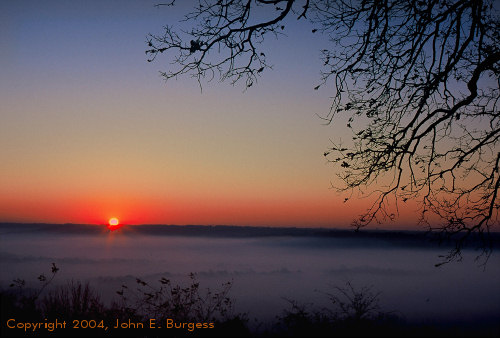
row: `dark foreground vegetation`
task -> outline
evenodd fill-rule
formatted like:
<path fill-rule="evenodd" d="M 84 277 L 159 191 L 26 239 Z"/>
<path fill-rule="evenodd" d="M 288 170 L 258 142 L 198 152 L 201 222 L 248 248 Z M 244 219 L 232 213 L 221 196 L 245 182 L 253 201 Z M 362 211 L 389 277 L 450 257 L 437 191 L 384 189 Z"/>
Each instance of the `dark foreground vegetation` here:
<path fill-rule="evenodd" d="M 335 287 L 332 292 L 323 294 L 332 302 L 329 308 L 316 309 L 311 305 L 304 305 L 288 299 L 289 307 L 276 316 L 275 322 L 251 324 L 247 314 L 234 312 L 233 302 L 229 295 L 232 283 L 226 281 L 217 291 L 201 287 L 195 275 L 191 273 L 189 283 L 184 286 L 174 284 L 168 279 L 162 278 L 154 284 L 137 278 L 135 285 L 124 285 L 116 292 L 117 296 L 113 302 L 107 305 L 89 284 L 78 281 L 71 281 L 62 286 L 50 285 L 59 269 L 54 263 L 49 277 L 43 274 L 38 277 L 39 284 L 38 288 L 28 288 L 24 280 L 14 279 L 9 288 L 0 291 L 1 309 L 1 337 L 37 336 L 58 337 L 76 336 L 85 337 L 190 337 L 253 337 L 318 337 L 357 336 L 368 337 L 405 336 L 409 337 L 430 336 L 454 337 L 459 336 L 498 336 L 500 326 L 464 329 L 457 327 L 417 326 L 406 323 L 402 317 L 392 312 L 383 312 L 379 306 L 379 294 L 370 287 L 356 288 L 349 282 L 342 286 Z"/>

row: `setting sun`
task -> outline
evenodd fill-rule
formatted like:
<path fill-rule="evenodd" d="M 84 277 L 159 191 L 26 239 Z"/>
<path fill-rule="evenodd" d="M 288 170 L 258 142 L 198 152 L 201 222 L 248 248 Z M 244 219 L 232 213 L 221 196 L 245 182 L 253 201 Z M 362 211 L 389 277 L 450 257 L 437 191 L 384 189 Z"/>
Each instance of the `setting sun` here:
<path fill-rule="evenodd" d="M 113 231 L 118 229 L 122 227 L 122 225 L 117 218 L 114 217 L 109 219 L 107 227 L 110 231 Z"/>

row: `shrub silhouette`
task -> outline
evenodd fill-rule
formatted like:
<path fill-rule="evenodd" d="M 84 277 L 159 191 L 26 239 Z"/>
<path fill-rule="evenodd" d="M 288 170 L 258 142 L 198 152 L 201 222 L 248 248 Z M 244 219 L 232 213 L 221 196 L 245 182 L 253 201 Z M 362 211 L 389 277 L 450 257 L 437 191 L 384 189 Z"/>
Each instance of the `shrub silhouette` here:
<path fill-rule="evenodd" d="M 379 304 L 380 292 L 374 292 L 371 287 L 355 288 L 350 281 L 344 286 L 334 286 L 334 293 L 324 293 L 331 302 L 332 307 L 317 309 L 312 308 L 311 305 L 300 304 L 292 300 L 288 300 L 290 307 L 284 310 L 281 316 L 278 316 L 278 323 L 274 330 L 278 336 L 316 336 L 320 337 L 343 336 L 397 336 L 404 333 L 402 329 L 402 319 L 390 312 L 381 312 Z"/>
<path fill-rule="evenodd" d="M 221 289 L 214 291 L 208 288 L 202 290 L 195 274 L 190 273 L 188 286 L 184 287 L 172 283 L 170 279 L 162 277 L 159 281 L 159 286 L 155 286 L 139 278 L 136 278 L 136 289 L 122 284 L 122 289 L 117 292 L 121 299 L 120 308 L 129 316 L 131 315 L 146 321 L 150 318 L 168 318 L 181 323 L 214 323 L 217 335 L 231 334 L 248 335 L 249 331 L 246 324 L 248 320 L 245 314 L 234 312 L 233 300 L 227 296 L 232 286 L 232 282 L 223 283 Z"/>
<path fill-rule="evenodd" d="M 45 297 L 41 299 L 39 306 L 44 318 L 73 319 L 102 319 L 105 313 L 105 307 L 97 292 L 91 288 L 88 283 L 83 284 L 79 281 L 71 281 L 66 285 L 48 293 Z"/>
<path fill-rule="evenodd" d="M 39 319 L 42 317 L 38 307 L 37 306 L 37 302 L 43 292 L 53 280 L 59 270 L 60 269 L 52 262 L 51 271 L 51 275 L 48 279 L 44 274 L 40 274 L 37 279 L 41 284 L 36 288 L 28 288 L 25 279 L 15 278 L 9 286 L 10 290 L 3 290 L 0 292 L 1 314 L 8 314 L 12 317 Z"/>
<path fill-rule="evenodd" d="M 310 308 L 310 305 L 300 304 L 293 300 L 286 299 L 289 303 L 289 308 L 283 310 L 283 315 L 277 317 L 278 321 L 277 325 L 273 330 L 275 334 L 294 337 L 317 336 L 331 336 L 333 328 L 333 321 L 328 315 L 326 311 L 319 311 Z"/>
<path fill-rule="evenodd" d="M 334 286 L 336 293 L 326 293 L 333 305 L 336 305 L 337 309 L 336 314 L 337 320 L 357 322 L 373 319 L 380 316 L 381 312 L 380 311 L 379 300 L 380 292 L 374 293 L 373 294 L 372 287 L 363 287 L 360 289 L 355 289 L 351 282 L 347 282 L 345 287 Z"/>

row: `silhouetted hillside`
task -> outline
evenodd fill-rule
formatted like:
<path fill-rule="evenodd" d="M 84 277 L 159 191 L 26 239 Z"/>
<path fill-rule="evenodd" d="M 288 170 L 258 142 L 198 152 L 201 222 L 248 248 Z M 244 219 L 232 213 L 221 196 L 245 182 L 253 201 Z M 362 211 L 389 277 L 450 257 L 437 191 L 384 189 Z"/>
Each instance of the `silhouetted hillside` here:
<path fill-rule="evenodd" d="M 178 236 L 193 237 L 234 238 L 269 237 L 308 237 L 325 239 L 318 245 L 331 246 L 364 246 L 424 247 L 449 246 L 453 245 L 453 240 L 440 240 L 436 234 L 423 231 L 362 230 L 358 231 L 339 229 L 286 227 L 264 227 L 212 225 L 126 225 L 114 231 L 128 235 Z M 14 233 L 79 234 L 97 234 L 110 232 L 105 225 L 66 224 L 22 223 L 0 223 L 0 235 Z M 492 246 L 496 248 L 500 247 L 500 233 L 489 233 Z M 466 242 L 472 247 L 481 240 L 478 235 L 471 235 Z M 330 242 L 329 239 L 336 239 Z"/>

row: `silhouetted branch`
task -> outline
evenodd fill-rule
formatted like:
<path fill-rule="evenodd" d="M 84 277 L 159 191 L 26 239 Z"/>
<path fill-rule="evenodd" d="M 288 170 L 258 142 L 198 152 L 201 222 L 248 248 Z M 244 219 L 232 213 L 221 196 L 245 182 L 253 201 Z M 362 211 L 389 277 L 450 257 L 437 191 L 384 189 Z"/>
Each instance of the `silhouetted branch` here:
<path fill-rule="evenodd" d="M 203 78 L 213 79 L 217 74 L 220 80 L 229 80 L 234 84 L 239 80 L 243 79 L 247 87 L 251 87 L 258 77 L 265 69 L 271 67 L 266 62 L 265 53 L 257 49 L 266 34 L 280 35 L 285 27 L 281 23 L 290 13 L 294 13 L 294 4 L 298 1 L 288 0 L 275 0 L 271 1 L 261 0 L 231 0 L 227 1 L 200 1 L 193 11 L 185 16 L 184 21 L 190 23 L 193 28 L 189 31 L 177 31 L 171 26 L 165 26 L 163 34 L 159 35 L 150 34 L 147 42 L 150 49 L 146 50 L 150 62 L 156 59 L 159 54 L 166 53 L 172 53 L 173 63 L 177 68 L 160 74 L 166 79 L 175 78 L 180 75 L 189 73 L 199 81 Z M 304 1 L 298 19 L 305 17 L 309 6 L 309 1 Z M 267 19 L 260 21 L 263 13 L 271 13 Z"/>
<path fill-rule="evenodd" d="M 396 217 L 397 209 L 389 205 L 410 199 L 421 201 L 421 222 L 446 237 L 455 239 L 458 247 L 445 257 L 447 262 L 458 257 L 468 234 L 488 232 L 491 227 L 498 226 L 498 192 L 499 169 L 498 165 L 500 128 L 498 107 L 499 89 L 498 83 L 500 52 L 498 48 L 498 17 L 494 16 L 491 3 L 478 1 L 459 1 L 451 3 L 440 1 L 416 2 L 410 1 L 366 2 L 364 6 L 351 7 L 347 2 L 317 2 L 317 21 L 336 45 L 346 45 L 347 41 L 356 41 L 344 49 L 324 52 L 327 68 L 323 75 L 323 84 L 333 79 L 337 89 L 327 121 L 331 122 L 336 114 L 342 112 L 350 114 L 348 126 L 354 133 L 354 142 L 349 147 L 334 144 L 326 156 L 333 163 L 338 163 L 342 169 L 339 177 L 346 183 L 340 190 L 364 190 L 375 185 L 380 186 L 371 208 L 353 224 L 357 228 Z M 482 248 L 488 253 L 490 247 L 486 239 Z M 496 78 L 496 82 L 488 82 L 488 78 Z M 435 216 L 442 220 L 440 227 Z"/>

